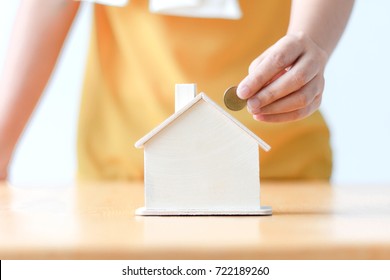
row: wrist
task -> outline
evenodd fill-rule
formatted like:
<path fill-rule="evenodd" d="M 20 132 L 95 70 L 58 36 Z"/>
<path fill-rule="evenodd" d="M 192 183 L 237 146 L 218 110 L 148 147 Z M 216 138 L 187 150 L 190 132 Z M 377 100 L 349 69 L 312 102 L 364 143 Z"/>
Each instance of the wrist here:
<path fill-rule="evenodd" d="M 0 182 L 3 181 L 5 181 L 6 180 L 8 176 L 7 172 L 0 172 Z"/>
<path fill-rule="evenodd" d="M 4 166 L 1 162 L 0 164 L 0 182 L 6 180 L 8 176 L 8 164 L 4 164 Z"/>
<path fill-rule="evenodd" d="M 0 181 L 6 180 L 8 176 L 8 170 L 11 157 L 9 152 L 3 150 L 3 149 L 1 148 L 5 146 L 4 145 L 0 146 Z"/>

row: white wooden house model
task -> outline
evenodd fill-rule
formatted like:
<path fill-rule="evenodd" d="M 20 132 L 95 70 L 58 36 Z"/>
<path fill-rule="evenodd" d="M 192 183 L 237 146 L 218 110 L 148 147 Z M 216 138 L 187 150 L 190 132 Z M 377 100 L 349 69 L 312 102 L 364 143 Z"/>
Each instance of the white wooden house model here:
<path fill-rule="evenodd" d="M 266 151 L 270 149 L 269 145 L 262 140 L 224 110 L 203 93 L 198 94 L 195 98 L 196 88 L 195 84 L 176 84 L 175 113 L 134 144 L 138 148 L 144 148 L 145 207 L 137 209 L 136 215 L 268 215 L 272 213 L 271 207 L 260 206 L 259 147 Z"/>

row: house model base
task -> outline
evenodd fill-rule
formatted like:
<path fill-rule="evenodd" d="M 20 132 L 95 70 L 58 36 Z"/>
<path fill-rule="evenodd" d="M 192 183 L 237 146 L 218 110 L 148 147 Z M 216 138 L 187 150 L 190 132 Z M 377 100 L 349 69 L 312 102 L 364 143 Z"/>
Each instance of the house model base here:
<path fill-rule="evenodd" d="M 141 216 L 263 216 L 272 215 L 272 208 L 268 206 L 261 206 L 259 209 L 249 210 L 207 210 L 190 209 L 182 210 L 177 210 L 155 209 L 147 209 L 144 207 L 136 209 L 136 215 Z"/>
<path fill-rule="evenodd" d="M 149 216 L 183 216 L 272 215 L 272 207 L 260 206 L 260 173 L 259 148 L 265 151 L 269 150 L 270 146 L 215 103 L 202 92 L 196 96 L 196 86 L 192 84 L 177 84 L 176 88 L 175 107 L 176 112 L 154 129 L 134 144 L 138 148 L 144 148 L 145 207 L 136 210 L 136 215 Z"/>

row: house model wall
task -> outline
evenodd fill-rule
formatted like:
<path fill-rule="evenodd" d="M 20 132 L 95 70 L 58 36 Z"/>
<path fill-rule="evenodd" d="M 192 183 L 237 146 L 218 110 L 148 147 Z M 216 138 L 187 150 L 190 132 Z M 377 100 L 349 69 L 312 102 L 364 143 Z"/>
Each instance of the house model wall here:
<path fill-rule="evenodd" d="M 195 97 L 196 85 L 186 84 L 176 86 L 176 112 L 169 118 L 136 143 L 136 148 L 144 147 L 145 163 L 145 207 L 137 210 L 137 214 L 143 215 L 271 215 L 271 207 L 260 207 L 259 146 L 268 152 L 270 147 L 221 108 L 202 92 Z"/>

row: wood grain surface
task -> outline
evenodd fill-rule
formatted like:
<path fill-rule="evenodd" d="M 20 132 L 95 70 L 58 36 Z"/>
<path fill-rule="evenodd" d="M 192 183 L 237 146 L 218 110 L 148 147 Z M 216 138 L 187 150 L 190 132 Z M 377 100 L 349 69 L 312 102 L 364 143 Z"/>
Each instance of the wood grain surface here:
<path fill-rule="evenodd" d="M 118 183 L 80 184 L 76 186 L 43 188 L 15 187 L 0 183 L 0 259 L 390 259 L 390 186 L 331 186 L 327 183 L 315 182 L 286 182 L 282 183 L 262 182 L 261 204 L 273 206 L 273 216 L 253 217 L 137 217 L 133 214 L 136 208 L 143 206 L 143 183 Z"/>

